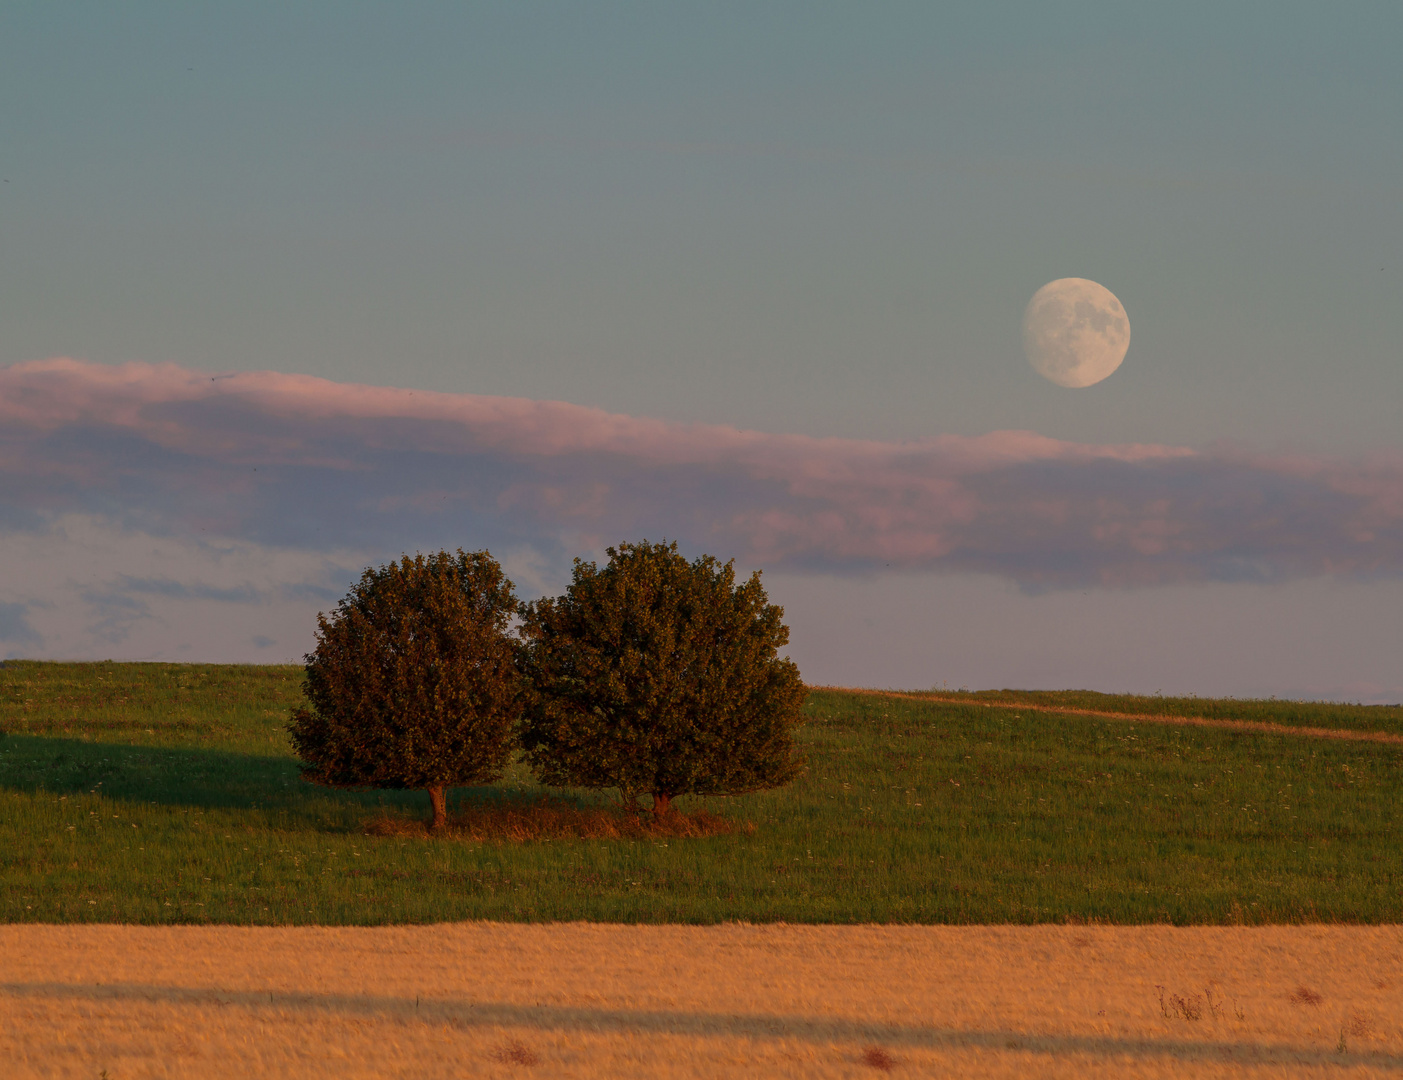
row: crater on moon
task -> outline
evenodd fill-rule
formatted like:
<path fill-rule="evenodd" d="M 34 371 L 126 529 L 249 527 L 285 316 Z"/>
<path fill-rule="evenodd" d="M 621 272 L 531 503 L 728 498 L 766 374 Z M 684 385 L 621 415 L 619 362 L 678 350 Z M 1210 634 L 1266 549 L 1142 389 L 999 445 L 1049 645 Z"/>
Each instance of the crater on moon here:
<path fill-rule="evenodd" d="M 1063 387 L 1083 388 L 1104 380 L 1120 366 L 1126 354 L 1130 339 L 1129 321 L 1123 306 L 1115 295 L 1097 282 L 1079 278 L 1063 278 L 1047 283 L 1036 292 L 1025 309 L 1023 327 L 1025 351 L 1032 367 L 1047 379 Z"/>

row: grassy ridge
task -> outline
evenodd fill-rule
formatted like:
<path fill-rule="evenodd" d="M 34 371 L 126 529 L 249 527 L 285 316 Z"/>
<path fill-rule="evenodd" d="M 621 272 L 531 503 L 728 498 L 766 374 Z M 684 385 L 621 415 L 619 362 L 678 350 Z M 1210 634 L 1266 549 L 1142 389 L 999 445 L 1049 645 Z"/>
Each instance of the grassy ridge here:
<path fill-rule="evenodd" d="M 513 845 L 366 836 L 363 823 L 374 814 L 424 815 L 420 793 L 335 793 L 301 784 L 281 726 L 300 689 L 300 669 L 177 665 L 66 665 L 9 662 L 0 669 L 0 742 L 0 920 L 369 924 L 477 918 L 709 922 L 724 920 L 1018 922 L 1100 919 L 1118 922 L 1403 921 L 1402 748 L 1070 716 L 833 691 L 813 691 L 799 738 L 810 765 L 788 789 L 705 804 L 758 825 L 755 834 L 675 841 L 556 841 Z M 490 789 L 455 791 L 455 801 L 539 791 L 521 769 Z M 1313 726 L 1348 727 L 1347 707 L 1320 706 Z"/>
<path fill-rule="evenodd" d="M 281 729 L 293 702 L 299 700 L 303 669 L 294 665 L 237 665 L 31 662 L 11 660 L 0 664 L 0 731 L 148 746 L 216 746 L 225 751 L 286 756 L 289 745 Z"/>

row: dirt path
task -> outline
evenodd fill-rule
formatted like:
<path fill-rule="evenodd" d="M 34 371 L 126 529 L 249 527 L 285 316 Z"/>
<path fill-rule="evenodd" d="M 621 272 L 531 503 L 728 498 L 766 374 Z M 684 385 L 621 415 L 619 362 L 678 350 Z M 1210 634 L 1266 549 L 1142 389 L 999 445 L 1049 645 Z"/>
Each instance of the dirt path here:
<path fill-rule="evenodd" d="M 1403 1073 L 1403 927 L 911 927 L 526 925 L 473 923 L 391 928 L 0 926 L 0 1074 L 6 1077 L 149 1078 L 413 1077 L 417 1080 L 479 1076 L 626 1078 L 977 1076 L 1006 1077 L 1174 1077 L 1397 1076 Z"/>
<path fill-rule="evenodd" d="M 1083 716 L 1137 722 L 1205 727 L 1239 731 L 1403 745 L 1403 735 L 1381 732 L 1284 725 L 1267 722 L 1165 714 L 1144 714 L 1103 711 L 1025 703 L 993 702 L 946 696 L 931 693 L 893 692 L 859 688 L 837 687 L 815 687 L 815 689 L 840 691 L 846 693 L 909 700 L 931 701 L 951 704 L 1010 710 Z"/>

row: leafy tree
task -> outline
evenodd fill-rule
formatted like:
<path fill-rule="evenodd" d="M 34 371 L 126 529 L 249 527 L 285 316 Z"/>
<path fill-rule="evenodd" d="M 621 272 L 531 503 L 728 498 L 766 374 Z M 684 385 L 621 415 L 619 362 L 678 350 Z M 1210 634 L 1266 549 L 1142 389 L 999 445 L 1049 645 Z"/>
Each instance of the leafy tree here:
<path fill-rule="evenodd" d="M 304 693 L 308 704 L 295 710 L 288 728 L 306 780 L 335 787 L 427 790 L 431 798 L 434 829 L 446 824 L 445 789 L 497 780 L 514 750 L 522 697 L 517 655 L 521 645 L 508 631 L 518 608 L 511 583 L 488 552 L 459 552 L 417 556 L 367 570 L 330 617 L 320 614 L 315 650 L 307 655 Z"/>
<path fill-rule="evenodd" d="M 524 669 L 533 685 L 533 699 L 523 736 L 529 762 L 542 782 L 556 786 L 619 787 L 629 801 L 647 791 L 657 814 L 667 813 L 671 800 L 681 794 L 737 794 L 782 785 L 796 776 L 801 764 L 793 752 L 792 734 L 805 694 L 797 667 L 776 653 L 789 639 L 781 608 L 768 603 L 757 572 L 737 587 L 732 565 L 705 555 L 690 564 L 672 544 L 641 542 L 608 549 L 610 560 L 604 569 L 576 559 L 572 583 L 564 596 L 544 599 L 523 608 Z"/>

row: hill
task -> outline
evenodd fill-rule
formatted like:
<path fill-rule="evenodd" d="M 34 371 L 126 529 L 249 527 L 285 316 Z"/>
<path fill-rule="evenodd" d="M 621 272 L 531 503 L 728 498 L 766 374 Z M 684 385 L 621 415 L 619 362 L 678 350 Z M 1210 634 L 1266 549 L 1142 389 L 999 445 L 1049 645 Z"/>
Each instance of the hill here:
<path fill-rule="evenodd" d="M 1163 722 L 1181 713 L 1221 720 L 1393 735 L 1403 732 L 1403 709 L 1281 703 L 1030 694 L 929 695 L 813 689 L 798 740 L 809 762 L 803 777 L 785 789 L 741 798 L 683 801 L 751 829 L 685 839 L 650 836 L 505 842 L 367 834 L 372 822 L 411 822 L 427 813 L 418 794 L 334 792 L 302 784 L 282 726 L 301 684 L 297 667 L 129 664 L 57 664 L 9 661 L 0 675 L 0 920 L 67 921 L 374 924 L 490 919 L 706 923 L 740 921 L 930 923 L 1403 921 L 1403 877 L 1397 857 L 1403 814 L 1403 744 Z M 544 794 L 585 810 L 608 810 L 608 799 L 581 792 L 543 792 L 519 766 L 498 786 L 453 792 L 458 810 L 522 805 Z"/>

